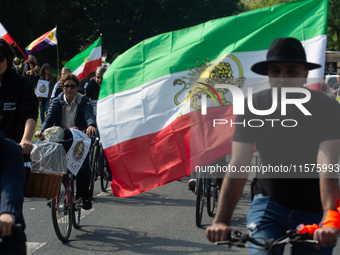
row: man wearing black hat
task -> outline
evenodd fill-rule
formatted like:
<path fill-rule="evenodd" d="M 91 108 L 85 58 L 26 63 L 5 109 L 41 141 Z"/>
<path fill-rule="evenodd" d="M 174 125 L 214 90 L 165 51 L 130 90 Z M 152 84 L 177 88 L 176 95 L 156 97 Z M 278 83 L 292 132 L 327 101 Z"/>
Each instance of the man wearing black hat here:
<path fill-rule="evenodd" d="M 239 170 L 250 165 L 252 157 L 254 144 L 259 152 L 262 166 L 283 167 L 294 167 L 290 174 L 271 174 L 258 177 L 252 191 L 255 195 L 247 219 L 247 227 L 253 238 L 272 238 L 277 239 L 285 234 L 287 230 L 296 228 L 299 224 L 310 225 L 314 223 L 319 224 L 328 211 L 336 213 L 339 202 L 339 185 L 337 177 L 320 171 L 320 167 L 337 169 L 340 152 L 340 105 L 321 92 L 309 90 L 310 100 L 303 105 L 311 115 L 305 115 L 296 105 L 287 105 L 287 111 L 284 117 L 281 111 L 281 88 L 303 88 L 310 70 L 322 67 L 317 64 L 307 62 L 305 52 L 300 42 L 293 38 L 277 38 L 272 43 L 267 54 L 267 60 L 254 64 L 251 68 L 253 72 L 262 75 L 268 75 L 271 89 L 265 90 L 253 95 L 253 105 L 255 109 L 265 110 L 270 109 L 273 103 L 273 93 L 277 88 L 278 94 L 278 107 L 273 113 L 265 116 L 254 115 L 245 104 L 245 114 L 237 116 L 235 123 L 247 122 L 251 119 L 261 119 L 265 123 L 261 128 L 244 125 L 236 125 L 232 147 L 232 158 L 229 166 Z M 212 242 L 226 240 L 231 228 L 229 227 L 232 214 L 242 194 L 243 188 L 249 174 L 238 175 L 227 173 L 223 182 L 218 210 L 212 225 L 206 230 L 207 238 Z M 294 246 L 296 254 L 331 254 L 340 232 L 338 228 L 324 224 L 322 228 L 315 231 L 313 238 L 319 242 L 318 249 L 311 245 L 300 244 Z M 298 124 L 294 127 L 286 127 L 280 124 L 283 119 L 293 119 Z M 301 93 L 292 93 L 289 98 L 302 99 L 307 95 Z M 257 247 L 252 246 L 251 254 L 262 254 Z M 312 172 L 312 165 L 319 167 Z M 274 126 L 274 121 L 264 121 L 268 119 L 277 120 Z M 297 170 L 293 171 L 296 166 Z"/>

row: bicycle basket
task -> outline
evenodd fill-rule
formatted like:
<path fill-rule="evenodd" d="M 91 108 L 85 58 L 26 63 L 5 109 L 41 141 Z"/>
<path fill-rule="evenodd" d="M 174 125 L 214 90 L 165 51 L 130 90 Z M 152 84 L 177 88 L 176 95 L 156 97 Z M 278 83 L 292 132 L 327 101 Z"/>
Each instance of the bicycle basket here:
<path fill-rule="evenodd" d="M 63 175 L 64 174 L 55 174 L 41 173 L 31 172 L 29 176 L 28 180 L 26 184 L 25 195 L 25 197 L 30 198 L 40 198 L 51 199 L 55 198 L 60 188 L 61 183 Z"/>

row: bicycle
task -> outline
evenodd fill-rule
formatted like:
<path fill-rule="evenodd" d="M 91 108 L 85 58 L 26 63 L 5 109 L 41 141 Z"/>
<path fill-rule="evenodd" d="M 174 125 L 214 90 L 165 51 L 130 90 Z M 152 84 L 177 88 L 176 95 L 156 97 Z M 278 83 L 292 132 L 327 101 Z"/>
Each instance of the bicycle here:
<path fill-rule="evenodd" d="M 75 177 L 68 169 L 67 172 L 63 177 L 60 189 L 55 199 L 52 199 L 51 203 L 51 207 L 52 219 L 55 232 L 57 236 L 60 241 L 64 242 L 68 241 L 71 233 L 72 225 L 77 229 L 80 226 L 81 212 L 82 197 L 76 199 L 75 185 L 76 181 Z M 66 151 L 68 150 L 65 147 L 72 145 L 72 140 L 68 140 L 57 142 L 62 143 Z"/>
<path fill-rule="evenodd" d="M 244 248 L 249 248 L 250 246 L 245 243 L 249 242 L 264 248 L 259 248 L 259 251 L 266 250 L 268 251 L 268 254 L 275 255 L 281 254 L 279 248 L 288 244 L 292 244 L 291 249 L 291 254 L 295 254 L 293 247 L 295 244 L 299 243 L 314 244 L 318 244 L 319 241 L 313 240 L 313 235 L 308 233 L 300 233 L 296 230 L 288 230 L 285 235 L 276 240 L 272 239 L 263 239 L 263 242 L 251 237 L 247 234 L 242 234 L 242 232 L 234 230 L 229 233 L 228 237 L 229 241 L 219 241 L 214 244 L 219 245 L 233 245 Z"/>
<path fill-rule="evenodd" d="M 90 161 L 91 175 L 90 189 L 91 193 L 91 200 L 93 197 L 94 185 L 95 181 L 99 178 L 97 177 L 100 176 L 101 186 L 102 192 L 106 192 L 109 183 L 110 169 L 100 141 L 100 137 L 91 137 L 92 141 L 94 140 L 94 141 L 91 147 Z"/>
<path fill-rule="evenodd" d="M 203 214 L 204 202 L 206 199 L 207 203 L 207 212 L 209 216 L 213 216 L 214 214 L 214 209 L 216 208 L 220 186 L 219 180 L 216 178 L 212 178 L 207 174 L 205 177 L 203 172 L 198 172 L 196 176 L 196 184 L 195 188 L 196 200 L 196 216 L 195 218 L 197 227 L 201 227 L 202 218 Z"/>

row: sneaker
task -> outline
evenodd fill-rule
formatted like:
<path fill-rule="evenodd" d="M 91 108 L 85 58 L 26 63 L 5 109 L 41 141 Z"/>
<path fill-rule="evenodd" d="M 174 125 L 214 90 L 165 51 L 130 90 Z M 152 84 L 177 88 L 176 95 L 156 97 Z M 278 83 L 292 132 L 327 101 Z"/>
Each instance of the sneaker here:
<path fill-rule="evenodd" d="M 194 193 L 195 192 L 196 180 L 197 179 L 190 179 L 188 183 L 188 189 L 192 191 Z"/>
<path fill-rule="evenodd" d="M 88 210 L 92 208 L 92 205 L 91 198 L 86 198 L 88 199 L 83 199 L 82 203 L 82 207 L 84 210 Z"/>
<path fill-rule="evenodd" d="M 106 180 L 111 182 L 112 180 L 112 174 L 110 173 L 106 178 Z"/>

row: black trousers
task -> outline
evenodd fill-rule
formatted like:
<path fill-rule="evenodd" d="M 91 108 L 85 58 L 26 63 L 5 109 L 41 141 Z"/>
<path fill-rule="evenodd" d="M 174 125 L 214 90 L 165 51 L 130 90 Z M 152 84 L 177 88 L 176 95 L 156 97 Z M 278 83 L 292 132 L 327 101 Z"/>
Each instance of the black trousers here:
<path fill-rule="evenodd" d="M 0 254 L 3 255 L 26 255 L 27 253 L 26 247 L 26 243 L 24 241 L 23 243 L 17 244 L 0 244 Z"/>
<path fill-rule="evenodd" d="M 91 170 L 89 164 L 89 154 L 88 154 L 84 161 L 82 166 L 79 171 L 76 177 L 76 189 L 77 197 L 81 197 L 86 200 L 86 199 L 90 197 L 90 192 L 89 188 L 91 175 Z"/>

